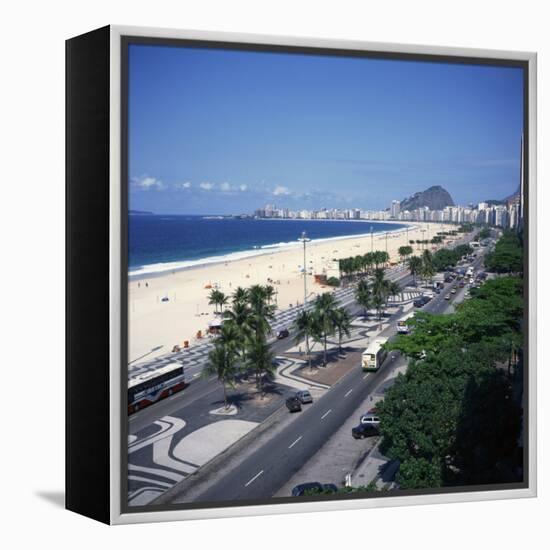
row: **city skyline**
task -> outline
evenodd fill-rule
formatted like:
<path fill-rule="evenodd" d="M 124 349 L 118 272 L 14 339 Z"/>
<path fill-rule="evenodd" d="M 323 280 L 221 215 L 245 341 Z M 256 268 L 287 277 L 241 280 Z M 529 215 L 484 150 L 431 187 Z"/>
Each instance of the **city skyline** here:
<path fill-rule="evenodd" d="M 285 208 L 352 207 L 382 209 L 394 199 L 401 200 L 432 185 L 443 185 L 460 205 L 508 197 L 519 188 L 520 144 L 523 123 L 522 70 L 517 68 L 287 54 L 132 45 L 130 49 L 129 110 L 129 188 L 130 208 L 164 214 L 237 214 L 251 211 L 263 204 L 275 202 Z"/>

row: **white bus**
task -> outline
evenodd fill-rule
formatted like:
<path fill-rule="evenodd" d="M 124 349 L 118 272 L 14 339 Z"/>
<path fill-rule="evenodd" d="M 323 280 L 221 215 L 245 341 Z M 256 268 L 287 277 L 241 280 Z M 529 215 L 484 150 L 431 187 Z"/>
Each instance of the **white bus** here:
<path fill-rule="evenodd" d="M 410 332 L 410 328 L 406 322 L 414 317 L 414 312 L 411 312 L 397 322 L 397 332 L 400 334 L 409 334 Z"/>
<path fill-rule="evenodd" d="M 362 355 L 362 371 L 377 371 L 381 366 L 387 356 L 387 352 L 383 346 L 387 341 L 387 338 L 375 338 L 368 346 Z"/>
<path fill-rule="evenodd" d="M 128 382 L 128 414 L 133 413 L 181 390 L 186 386 L 184 368 L 181 363 L 174 362 L 160 367 L 151 371 L 141 373 L 135 376 L 130 375 Z"/>

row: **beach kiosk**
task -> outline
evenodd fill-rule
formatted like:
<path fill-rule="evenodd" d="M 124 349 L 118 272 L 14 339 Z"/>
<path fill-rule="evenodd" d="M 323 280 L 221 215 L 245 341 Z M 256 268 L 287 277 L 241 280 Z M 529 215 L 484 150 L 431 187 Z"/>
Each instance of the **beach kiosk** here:
<path fill-rule="evenodd" d="M 209 334 L 213 334 L 216 335 L 220 333 L 223 325 L 223 319 L 219 318 L 216 318 L 208 323 L 208 330 Z"/>

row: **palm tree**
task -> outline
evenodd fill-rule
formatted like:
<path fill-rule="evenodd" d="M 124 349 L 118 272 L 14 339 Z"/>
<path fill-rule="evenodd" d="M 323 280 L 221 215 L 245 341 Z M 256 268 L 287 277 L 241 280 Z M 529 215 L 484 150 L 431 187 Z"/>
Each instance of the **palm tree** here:
<path fill-rule="evenodd" d="M 249 341 L 249 344 L 247 348 L 247 365 L 254 370 L 256 374 L 257 386 L 263 399 L 263 376 L 266 374 L 272 374 L 276 370 L 276 366 L 273 361 L 274 360 L 274 356 L 269 345 L 266 340 L 258 340 L 254 339 Z"/>
<path fill-rule="evenodd" d="M 420 274 L 423 264 L 422 259 L 418 256 L 411 256 L 408 260 L 408 267 L 410 272 L 413 277 L 414 283 L 415 288 L 417 285 L 416 277 Z"/>
<path fill-rule="evenodd" d="M 316 339 L 323 343 L 323 365 L 327 364 L 326 355 L 327 357 L 327 340 L 328 336 L 334 333 L 334 313 L 336 309 L 337 302 L 333 295 L 329 293 L 324 293 L 316 298 L 314 305 L 314 313 L 313 334 Z"/>
<path fill-rule="evenodd" d="M 390 297 L 392 296 L 396 296 L 401 293 L 401 288 L 397 282 L 393 281 L 387 281 L 387 294 L 386 307 L 387 305 Z"/>
<path fill-rule="evenodd" d="M 390 259 L 389 253 L 385 251 L 381 251 L 380 253 L 381 263 L 385 265 L 387 265 Z"/>
<path fill-rule="evenodd" d="M 313 335 L 314 321 L 311 311 L 302 310 L 296 317 L 292 326 L 296 333 L 294 340 L 296 346 L 300 341 L 305 340 L 306 352 L 310 369 L 311 369 L 311 359 L 309 343 L 309 337 Z"/>
<path fill-rule="evenodd" d="M 364 255 L 365 269 L 366 267 L 367 272 L 371 272 L 370 271 L 374 262 L 373 261 L 373 254 L 369 252 Z"/>
<path fill-rule="evenodd" d="M 412 254 L 413 250 L 411 246 L 402 246 L 398 248 L 398 253 L 402 261 L 411 254 Z"/>
<path fill-rule="evenodd" d="M 240 303 L 246 303 L 248 300 L 248 290 L 244 288 L 239 286 L 234 291 L 232 296 L 232 300 L 233 304 Z"/>
<path fill-rule="evenodd" d="M 223 324 L 220 335 L 216 338 L 213 349 L 209 352 L 209 361 L 202 372 L 202 376 L 206 378 L 215 375 L 222 384 L 224 396 L 224 408 L 228 409 L 227 385 L 233 386 L 236 374 L 236 367 L 238 356 L 237 346 L 238 338 L 238 334 L 235 327 L 231 324 Z"/>
<path fill-rule="evenodd" d="M 219 299 L 220 290 L 219 292 L 217 289 L 213 289 L 210 291 L 209 298 L 209 305 L 214 305 L 215 307 L 215 313 L 219 312 L 218 311 Z"/>
<path fill-rule="evenodd" d="M 351 317 L 346 309 L 341 307 L 336 309 L 333 316 L 333 320 L 334 326 L 338 335 L 338 350 L 341 355 L 342 349 L 341 344 L 343 334 L 349 338 L 351 334 L 350 330 L 351 326 Z"/>
<path fill-rule="evenodd" d="M 256 339 L 259 340 L 266 336 L 271 331 L 270 323 L 274 318 L 274 314 L 275 306 L 268 304 L 266 288 L 261 285 L 252 285 L 249 290 L 249 302 L 252 313 L 251 325 L 253 326 L 256 335 Z"/>
<path fill-rule="evenodd" d="M 364 318 L 368 317 L 367 316 L 368 310 L 372 304 L 372 295 L 370 287 L 368 281 L 363 279 L 358 284 L 355 293 L 355 298 L 358 304 L 364 308 Z"/>
<path fill-rule="evenodd" d="M 273 286 L 269 285 L 264 286 L 265 293 L 265 297 L 267 301 L 268 304 L 271 304 L 271 302 L 275 294 L 275 290 Z"/>
<path fill-rule="evenodd" d="M 373 261 L 373 262 L 375 266 L 375 271 L 379 269 L 380 264 L 384 264 L 384 260 L 382 256 L 380 251 L 376 251 L 372 253 Z"/>
<path fill-rule="evenodd" d="M 223 315 L 223 308 L 229 301 L 229 297 L 224 294 L 224 293 L 220 291 L 218 297 L 218 301 L 221 309 L 220 310 L 220 311 Z"/>
<path fill-rule="evenodd" d="M 384 309 L 384 306 L 386 302 L 386 297 L 384 293 L 383 293 L 378 292 L 373 294 L 373 298 L 372 302 L 377 312 L 377 317 L 379 321 L 382 317 L 382 313 Z"/>
<path fill-rule="evenodd" d="M 384 269 L 375 269 L 374 277 L 372 285 L 373 303 L 377 311 L 378 319 L 381 319 L 382 314 L 384 305 L 386 304 L 389 292 L 389 281 L 386 280 L 384 276 Z"/>
<path fill-rule="evenodd" d="M 239 345 L 241 360 L 244 362 L 246 358 L 246 354 L 247 340 L 251 338 L 253 332 L 252 321 L 252 312 L 247 302 L 244 302 L 234 299 L 232 307 L 224 312 L 224 318 L 227 320 L 225 324 L 232 324 L 236 327 L 239 334 Z"/>
<path fill-rule="evenodd" d="M 218 313 L 218 306 L 221 306 L 221 312 L 223 312 L 223 306 L 228 303 L 228 297 L 222 292 L 216 289 L 212 289 L 209 295 L 209 305 L 215 305 L 215 312 Z"/>
<path fill-rule="evenodd" d="M 435 272 L 435 268 L 433 262 L 433 256 L 429 250 L 424 250 L 422 257 L 422 264 L 421 273 L 426 282 L 434 276 Z"/>

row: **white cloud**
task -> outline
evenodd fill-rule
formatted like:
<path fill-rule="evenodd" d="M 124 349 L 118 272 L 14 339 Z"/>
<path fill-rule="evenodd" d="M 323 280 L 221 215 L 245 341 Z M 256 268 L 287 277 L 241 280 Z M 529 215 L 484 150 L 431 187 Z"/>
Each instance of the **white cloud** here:
<path fill-rule="evenodd" d="M 160 190 L 164 188 L 162 181 L 157 178 L 146 175 L 142 175 L 144 176 L 136 177 L 132 178 L 131 183 L 137 187 L 145 190 L 154 189 Z"/>
<path fill-rule="evenodd" d="M 272 193 L 276 196 L 283 195 L 288 195 L 290 194 L 290 190 L 287 187 L 283 186 L 276 186 Z"/>
<path fill-rule="evenodd" d="M 244 192 L 245 191 L 247 190 L 247 185 L 245 184 L 241 184 L 239 187 L 240 191 Z"/>
<path fill-rule="evenodd" d="M 185 190 L 186 189 L 190 189 L 192 186 L 191 182 L 188 181 L 186 182 L 177 183 L 173 186 L 177 189 L 181 189 Z"/>
<path fill-rule="evenodd" d="M 209 182 L 203 182 L 199 184 L 199 187 L 204 190 L 209 191 L 213 189 L 214 188 L 214 184 Z"/>
<path fill-rule="evenodd" d="M 225 192 L 231 191 L 231 186 L 228 182 L 224 182 L 220 184 L 220 189 Z"/>

